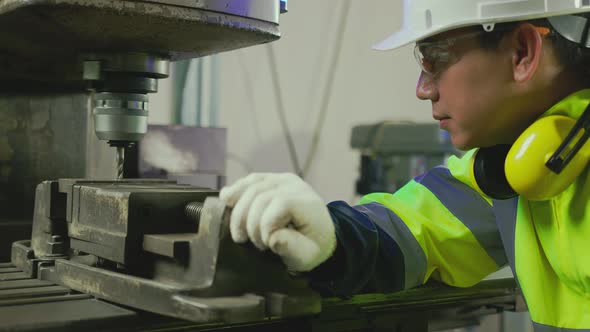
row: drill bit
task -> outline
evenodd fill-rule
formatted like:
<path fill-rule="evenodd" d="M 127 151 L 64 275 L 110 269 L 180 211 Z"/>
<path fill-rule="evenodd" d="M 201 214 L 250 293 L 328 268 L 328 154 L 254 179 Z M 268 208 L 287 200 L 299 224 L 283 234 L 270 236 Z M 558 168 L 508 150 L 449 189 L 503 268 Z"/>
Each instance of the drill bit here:
<path fill-rule="evenodd" d="M 117 179 L 121 181 L 124 177 L 124 166 L 125 152 L 125 148 L 122 146 L 117 146 L 116 160 L 117 162 Z"/>

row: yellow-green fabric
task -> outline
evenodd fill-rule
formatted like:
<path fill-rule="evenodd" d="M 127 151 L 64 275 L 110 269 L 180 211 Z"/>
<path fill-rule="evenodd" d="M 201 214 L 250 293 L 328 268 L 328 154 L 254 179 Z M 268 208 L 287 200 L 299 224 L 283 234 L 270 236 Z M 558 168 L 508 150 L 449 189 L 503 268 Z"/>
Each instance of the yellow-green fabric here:
<path fill-rule="evenodd" d="M 385 193 L 376 193 L 367 195 L 360 200 L 359 204 L 366 204 L 376 202 L 386 206 L 401 218 L 418 242 L 426 257 L 426 271 L 423 282 L 432 277 L 453 286 L 464 287 L 472 286 L 489 274 L 496 271 L 499 267 L 482 246 L 468 227 L 443 204 L 442 200 L 453 197 L 438 197 L 428 188 L 415 180 L 413 180 L 393 194 Z M 470 164 L 472 163 L 473 153 L 469 152 L 462 158 L 453 157 L 449 160 L 448 167 L 452 176 L 466 185 L 464 190 L 474 190 L 471 186 Z"/>
<path fill-rule="evenodd" d="M 338 245 L 333 256 L 312 274 L 312 283 L 334 294 L 349 295 L 362 290 L 392 292 L 417 286 L 432 278 L 454 286 L 464 287 L 473 285 L 505 264 L 509 263 L 526 300 L 536 332 L 590 332 L 590 170 L 588 166 L 565 191 L 549 200 L 531 201 L 519 196 L 503 200 L 495 200 L 483 194 L 474 179 L 473 166 L 477 150 L 467 152 L 462 158 L 451 157 L 446 166 L 436 167 L 415 178 L 395 193 L 376 193 L 365 196 L 356 207 L 338 200 L 327 205 L 334 224 Z M 547 111 L 543 116 L 556 114 L 579 118 L 590 102 L 590 89 L 580 91 L 566 98 Z"/>
<path fill-rule="evenodd" d="M 476 193 L 494 213 L 512 269 L 521 287 L 536 329 L 540 331 L 590 331 L 590 171 L 588 167 L 564 192 L 547 201 L 530 201 L 522 197 L 504 201 L 493 200 L 483 194 L 476 184 L 473 174 L 473 161 L 477 150 L 467 152 L 462 158 L 451 157 L 448 162 L 448 171 L 451 176 L 428 186 L 421 183 L 421 177 L 413 180 L 394 194 L 375 193 L 364 197 L 359 204 L 378 203 L 384 205 L 399 217 L 417 240 L 426 257 L 424 281 L 432 277 L 454 286 L 470 286 L 497 269 L 499 260 L 494 260 L 488 245 L 484 245 L 481 239 L 485 237 L 478 233 L 477 221 L 470 220 L 450 211 L 449 206 L 458 204 L 456 196 L 464 192 Z M 590 89 L 580 91 L 566 98 L 547 111 L 542 116 L 558 114 L 578 119 L 590 102 Z M 432 188 L 445 186 L 445 182 L 457 181 L 464 185 L 448 191 L 449 195 L 436 194 Z M 478 206 L 482 213 L 487 213 L 483 205 Z M 465 205 L 473 204 L 474 200 L 464 201 Z M 471 212 L 463 215 L 473 216 Z"/>
<path fill-rule="evenodd" d="M 477 153 L 477 149 L 472 149 L 464 154 L 462 158 L 457 158 L 456 156 L 452 156 L 448 159 L 447 163 L 452 175 L 459 180 L 477 192 L 484 199 L 492 206 L 492 200 L 481 191 L 475 180 L 475 177 L 473 171 L 473 167 L 475 155 Z"/>
<path fill-rule="evenodd" d="M 515 269 L 533 321 L 545 325 L 573 329 L 590 328 L 590 174 L 587 167 L 576 181 L 561 194 L 547 201 L 529 201 L 521 197 L 518 204 L 518 211 L 515 230 Z M 557 114 L 578 118 L 590 102 L 590 90 L 584 90 L 570 96 L 547 111 L 543 116 Z"/>
<path fill-rule="evenodd" d="M 472 286 L 489 274 L 495 271 L 499 268 L 477 241 L 469 229 L 446 209 L 429 191 L 418 184 L 412 184 L 404 187 L 394 195 L 388 194 L 373 194 L 365 197 L 362 204 L 366 204 L 371 201 L 380 203 L 388 207 L 401 218 L 410 230 L 420 245 L 427 259 L 427 267 L 424 282 L 432 277 L 453 286 L 466 287 Z"/>

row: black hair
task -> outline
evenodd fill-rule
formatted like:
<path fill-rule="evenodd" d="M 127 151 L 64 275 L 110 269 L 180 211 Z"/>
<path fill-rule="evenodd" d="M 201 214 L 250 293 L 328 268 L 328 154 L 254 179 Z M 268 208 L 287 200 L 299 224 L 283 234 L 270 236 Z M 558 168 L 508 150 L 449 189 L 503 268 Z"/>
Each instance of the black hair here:
<path fill-rule="evenodd" d="M 559 62 L 565 68 L 572 69 L 585 75 L 590 71 L 590 49 L 581 46 L 567 39 L 554 30 L 548 20 L 544 18 L 540 19 L 496 24 L 493 31 L 481 34 L 479 40 L 481 47 L 491 50 L 498 47 L 503 37 L 508 33 L 512 31 L 522 22 L 526 22 L 538 27 L 544 27 L 550 29 L 551 33 L 546 37 L 551 43 Z M 589 14 L 584 14 L 583 16 L 590 19 Z"/>

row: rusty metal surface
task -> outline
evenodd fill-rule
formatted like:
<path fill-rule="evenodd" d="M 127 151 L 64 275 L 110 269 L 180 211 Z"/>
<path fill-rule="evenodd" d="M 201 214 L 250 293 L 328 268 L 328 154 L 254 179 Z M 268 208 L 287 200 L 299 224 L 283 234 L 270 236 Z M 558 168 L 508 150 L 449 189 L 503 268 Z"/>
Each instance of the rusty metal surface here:
<path fill-rule="evenodd" d="M 185 259 L 189 256 L 190 242 L 195 235 L 190 233 L 188 234 L 146 234 L 143 238 L 143 249 L 144 251 L 171 258 Z"/>
<path fill-rule="evenodd" d="M 87 294 L 81 294 L 48 281 L 30 278 L 19 280 L 0 281 L 0 291 L 10 290 L 9 296 L 0 298 L 0 331 L 22 332 L 27 331 L 46 332 L 93 331 L 160 331 L 164 330 L 185 331 L 208 331 L 215 330 L 224 331 L 228 329 L 236 331 L 274 331 L 277 323 L 270 324 L 266 321 L 262 321 L 255 324 L 230 326 L 217 324 L 209 324 L 197 325 L 192 322 L 179 320 L 122 307 L 96 299 Z M 282 331 L 301 331 L 301 329 L 292 330 L 291 327 L 306 325 L 306 322 L 282 322 Z M 5 268 L 18 269 L 10 263 L 0 263 L 0 267 Z"/>
<path fill-rule="evenodd" d="M 20 278 L 35 277 L 53 282 L 97 297 L 143 310 L 202 323 L 215 322 L 231 323 L 262 320 L 271 317 L 291 317 L 314 314 L 320 311 L 320 296 L 309 288 L 306 281 L 291 277 L 279 258 L 268 253 L 262 254 L 251 245 L 245 246 L 235 244 L 228 235 L 228 211 L 219 200 L 210 196 L 217 195 L 216 191 L 175 184 L 168 181 L 150 180 L 101 181 L 64 179 L 57 181 L 45 181 L 38 186 L 35 210 L 32 250 L 25 241 L 13 245 L 12 263 L 24 271 L 14 276 Z M 185 207 L 204 201 L 201 213 L 185 215 Z M 54 226 L 60 224 L 67 226 L 67 233 L 63 233 L 64 228 Z M 13 277 L 9 272 L 5 277 Z"/>
<path fill-rule="evenodd" d="M 71 248 L 91 254 L 114 263 L 124 264 L 124 268 L 108 269 L 90 266 L 58 258 L 54 267 L 40 268 L 39 276 L 98 297 L 144 310 L 198 322 L 222 322 L 229 323 L 262 320 L 268 317 L 289 317 L 314 314 L 320 311 L 320 296 L 308 288 L 306 281 L 293 279 L 277 257 L 259 252 L 254 247 L 236 245 L 228 236 L 227 210 L 220 201 L 209 196 L 217 192 L 167 183 L 144 183 L 129 180 L 125 183 L 78 183 L 65 180 L 59 186 L 70 195 L 72 213 L 67 222 Z M 199 220 L 185 216 L 185 206 L 194 201 L 205 202 Z M 184 243 L 185 250 L 175 250 L 175 244 Z"/>
<path fill-rule="evenodd" d="M 240 324 L 215 323 L 197 324 L 186 321 L 176 320 L 110 304 L 92 298 L 86 294 L 78 294 L 45 280 L 29 278 L 21 280 L 0 281 L 0 289 L 22 290 L 17 298 L 14 291 L 12 299 L 0 300 L 0 330 L 21 331 L 96 331 L 160 331 L 168 329 L 176 331 L 234 331 L 249 332 L 286 331 L 335 332 L 339 331 L 356 332 L 380 331 L 387 330 L 421 332 L 446 330 L 459 327 L 478 325 L 479 317 L 504 311 L 519 310 L 516 306 L 521 298 L 513 279 L 506 279 L 485 281 L 471 288 L 456 288 L 435 284 L 393 294 L 361 294 L 348 299 L 328 298 L 322 299 L 322 313 L 291 319 L 266 318 L 252 322 Z M 87 287 L 99 287 L 106 281 L 101 276 L 105 271 L 101 269 L 96 276 L 91 273 L 77 276 L 78 283 L 85 283 L 89 280 Z M 35 296 L 35 289 L 46 288 L 59 290 L 59 294 Z M 121 293 L 131 296 L 135 295 L 132 282 L 123 286 L 132 287 L 129 293 L 127 288 L 120 289 Z M 51 270 L 51 266 L 41 267 L 40 277 Z M 12 263 L 0 263 L 0 268 L 16 268 Z M 181 294 L 177 301 L 190 301 L 192 297 L 185 298 Z M 81 266 L 81 270 L 94 271 Z M 58 266 L 64 261 L 56 262 Z"/>
<path fill-rule="evenodd" d="M 136 180 L 131 182 L 89 183 L 73 185 L 68 200 L 72 202 L 72 214 L 69 220 L 68 236 L 78 241 L 71 241 L 71 247 L 122 264 L 135 264 L 137 258 L 142 252 L 142 241 L 144 234 L 160 234 L 172 232 L 179 233 L 196 232 L 197 224 L 184 215 L 184 206 L 192 201 L 202 201 L 208 196 L 215 195 L 216 191 L 164 182 L 160 183 L 153 181 Z"/>
<path fill-rule="evenodd" d="M 273 318 L 242 324 L 198 324 L 156 316 L 96 300 L 85 294 L 73 294 L 64 288 L 62 294 L 37 297 L 25 296 L 31 292 L 31 288 L 48 287 L 55 287 L 54 283 L 36 279 L 28 279 L 17 281 L 0 281 L 0 289 L 21 289 L 21 296 L 0 302 L 0 330 L 23 331 L 54 331 L 103 330 L 114 331 L 161 331 L 167 329 L 178 331 L 239 331 L 243 332 L 292 331 L 328 332 L 345 331 L 380 331 L 387 330 L 421 332 L 446 330 L 458 327 L 476 325 L 481 316 L 514 309 L 515 301 L 519 298 L 513 280 L 492 280 L 468 289 L 447 287 L 440 285 L 431 285 L 394 294 L 367 294 L 355 296 L 346 300 L 331 298 L 323 299 L 321 314 L 286 320 Z M 12 264 L 1 264 L 4 269 Z"/>
<path fill-rule="evenodd" d="M 67 234 L 67 228 L 65 216 L 66 199 L 66 195 L 59 193 L 57 182 L 45 181 L 37 185 L 36 194 L 36 201 L 34 207 L 33 226 L 32 235 L 31 248 L 38 257 L 52 256 L 57 255 L 63 255 L 66 249 L 64 240 L 58 248 L 52 246 L 54 236 L 65 238 Z"/>
<path fill-rule="evenodd" d="M 2 208 L 0 218 L 23 220 L 32 220 L 36 184 L 48 179 L 54 179 L 62 177 L 77 177 L 114 178 L 114 153 L 107 144 L 98 140 L 94 135 L 93 120 L 89 106 L 89 95 L 82 93 L 76 94 L 47 93 L 30 95 L 14 94 L 0 94 L 0 204 Z"/>
<path fill-rule="evenodd" d="M 83 330 L 88 331 L 107 330 L 112 331 L 135 318 L 135 325 L 139 319 L 136 312 L 97 300 L 86 294 L 80 294 L 62 286 L 57 285 L 48 281 L 29 278 L 6 281 L 1 278 L 4 273 L 0 272 L 0 331 L 75 331 Z"/>
<path fill-rule="evenodd" d="M 0 257 L 10 257 L 10 244 L 15 241 L 31 238 L 31 225 L 33 214 L 36 185 L 44 180 L 66 177 L 86 177 L 105 178 L 114 177 L 114 153 L 106 143 L 99 141 L 94 132 L 94 120 L 90 106 L 90 95 L 85 93 L 44 92 L 27 94 L 19 93 L 0 93 L 0 207 Z"/>
<path fill-rule="evenodd" d="M 106 300 L 143 310 L 202 323 L 213 322 L 221 322 L 230 323 L 262 320 L 266 318 L 264 298 L 260 296 L 244 294 L 239 296 L 207 297 L 201 298 L 183 294 L 171 283 L 166 284 L 102 269 L 90 267 L 65 260 L 56 260 L 55 271 L 47 271 L 47 277 L 52 278 L 56 282 Z"/>

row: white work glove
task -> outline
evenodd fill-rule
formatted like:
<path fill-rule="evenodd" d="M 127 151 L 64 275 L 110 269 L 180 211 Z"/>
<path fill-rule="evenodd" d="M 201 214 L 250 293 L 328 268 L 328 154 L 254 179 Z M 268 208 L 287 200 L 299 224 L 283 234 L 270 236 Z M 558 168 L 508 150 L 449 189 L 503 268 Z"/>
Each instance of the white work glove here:
<path fill-rule="evenodd" d="M 279 255 L 290 270 L 301 272 L 309 271 L 321 264 L 333 254 L 336 244 L 335 229 L 328 210 L 320 196 L 309 185 L 296 175 L 287 173 L 283 174 L 265 173 L 261 174 L 252 174 L 221 190 L 220 199 L 233 209 L 230 219 L 230 230 L 232 238 L 236 243 L 243 243 L 249 240 L 262 251 L 268 248 L 273 252 Z"/>

